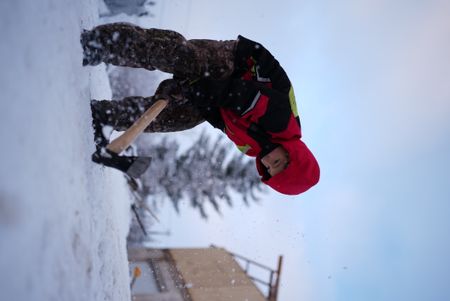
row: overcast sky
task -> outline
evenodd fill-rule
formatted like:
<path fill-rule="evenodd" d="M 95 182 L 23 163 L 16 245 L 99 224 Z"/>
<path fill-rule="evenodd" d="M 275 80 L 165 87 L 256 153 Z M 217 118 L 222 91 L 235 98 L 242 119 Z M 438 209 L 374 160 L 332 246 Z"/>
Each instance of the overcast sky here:
<path fill-rule="evenodd" d="M 160 243 L 165 246 L 208 246 L 210 242 L 275 267 L 277 255 L 286 256 L 279 301 L 307 300 L 449 300 L 450 255 L 450 176 L 450 9 L 450 1 L 298 1 L 242 1 L 172 0 L 156 5 L 157 26 L 178 30 L 190 38 L 233 39 L 239 34 L 258 41 L 268 48 L 286 70 L 293 84 L 302 122 L 304 139 L 318 158 L 322 172 L 321 182 L 313 189 L 298 197 L 288 197 L 273 193 L 266 196 L 261 204 L 250 207 L 240 206 L 224 211 L 222 218 L 213 213 L 208 224 L 201 221 L 197 213 L 186 209 L 180 218 L 166 211 L 162 223 L 172 228 L 173 235 Z"/>

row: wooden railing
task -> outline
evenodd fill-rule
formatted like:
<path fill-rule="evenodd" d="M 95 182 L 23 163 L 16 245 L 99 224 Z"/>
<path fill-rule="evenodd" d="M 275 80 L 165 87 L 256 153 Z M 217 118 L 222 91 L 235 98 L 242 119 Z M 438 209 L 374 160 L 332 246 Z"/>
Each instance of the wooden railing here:
<path fill-rule="evenodd" d="M 233 256 L 236 259 L 242 260 L 245 263 L 243 268 L 248 277 L 255 282 L 259 283 L 268 288 L 268 292 L 266 298 L 269 301 L 276 301 L 277 299 L 280 280 L 281 271 L 282 267 L 283 256 L 280 255 L 278 259 L 278 265 L 276 270 L 259 263 L 240 255 L 233 253 L 229 252 L 229 254 Z M 250 275 L 250 268 L 252 265 L 269 272 L 269 280 L 267 281 L 262 280 L 254 276 Z"/>

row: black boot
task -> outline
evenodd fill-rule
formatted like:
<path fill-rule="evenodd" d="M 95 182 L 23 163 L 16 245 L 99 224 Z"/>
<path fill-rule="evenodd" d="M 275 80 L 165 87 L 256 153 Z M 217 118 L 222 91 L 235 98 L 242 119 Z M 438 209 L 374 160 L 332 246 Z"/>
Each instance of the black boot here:
<path fill-rule="evenodd" d="M 80 42 L 82 46 L 83 50 L 83 60 L 82 62 L 83 66 L 89 65 L 93 66 L 97 65 L 101 63 L 104 51 L 102 46 L 97 38 L 99 34 L 94 31 L 83 30 L 83 32 L 80 37 Z"/>
<path fill-rule="evenodd" d="M 114 111 L 112 108 L 108 108 L 103 105 L 107 102 L 100 102 L 93 100 L 91 102 L 91 110 L 93 119 L 92 123 L 94 131 L 94 139 L 96 150 L 92 155 L 92 161 L 96 163 L 120 170 L 132 178 L 137 178 L 147 170 L 151 162 L 151 157 L 129 156 L 121 156 L 108 150 L 106 147 L 109 141 L 109 137 L 105 137 L 103 131 L 103 126 L 113 124 L 111 120 L 114 120 Z"/>
<path fill-rule="evenodd" d="M 94 106 L 95 101 L 91 101 L 92 126 L 94 130 L 94 140 L 97 151 L 98 150 L 102 148 L 106 147 L 109 141 L 109 137 L 105 137 L 103 133 L 103 128 L 108 121 L 108 118 L 107 113 L 100 110 L 99 111 L 95 104 Z"/>

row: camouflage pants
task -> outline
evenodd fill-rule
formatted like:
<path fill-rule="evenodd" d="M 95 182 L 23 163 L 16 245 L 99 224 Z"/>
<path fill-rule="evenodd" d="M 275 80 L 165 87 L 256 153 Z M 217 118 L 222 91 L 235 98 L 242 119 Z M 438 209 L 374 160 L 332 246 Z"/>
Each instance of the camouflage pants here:
<path fill-rule="evenodd" d="M 236 40 L 222 41 L 198 39 L 187 40 L 180 34 L 174 31 L 158 29 L 146 29 L 126 23 L 113 23 L 98 26 L 89 31 L 84 31 L 81 35 L 81 42 L 84 52 L 83 65 L 96 65 L 102 62 L 119 66 L 124 66 L 152 70 L 157 69 L 161 71 L 173 74 L 178 78 L 185 78 L 194 79 L 204 76 L 216 79 L 222 79 L 231 75 L 234 68 L 234 52 L 236 44 Z"/>
<path fill-rule="evenodd" d="M 104 125 L 108 125 L 119 131 L 127 129 L 149 107 L 153 104 L 154 100 L 163 97 L 169 99 L 169 105 L 145 131 L 150 132 L 166 132 L 179 131 L 191 128 L 204 121 L 203 117 L 190 100 L 183 87 L 190 80 L 206 77 L 214 79 L 224 79 L 230 76 L 234 70 L 234 53 L 237 41 L 193 40 L 187 40 L 180 34 L 174 31 L 157 29 L 144 29 L 127 23 L 113 23 L 98 26 L 89 31 L 84 31 L 81 35 L 81 42 L 84 54 L 83 65 L 97 65 L 103 62 L 108 64 L 153 70 L 157 69 L 161 71 L 174 74 L 177 80 L 173 79 L 166 80 L 161 83 L 153 97 L 127 97 L 119 101 L 92 100 L 91 105 L 96 133 L 101 132 L 100 127 Z"/>
<path fill-rule="evenodd" d="M 118 101 L 100 100 L 91 100 L 91 109 L 94 122 L 100 122 L 100 126 L 108 125 L 119 131 L 125 131 L 154 103 L 156 98 L 152 97 L 131 96 Z M 180 131 L 192 128 L 204 121 L 198 110 L 189 102 L 185 102 L 180 104 L 176 104 L 172 101 L 145 130 L 145 132 L 169 132 Z"/>

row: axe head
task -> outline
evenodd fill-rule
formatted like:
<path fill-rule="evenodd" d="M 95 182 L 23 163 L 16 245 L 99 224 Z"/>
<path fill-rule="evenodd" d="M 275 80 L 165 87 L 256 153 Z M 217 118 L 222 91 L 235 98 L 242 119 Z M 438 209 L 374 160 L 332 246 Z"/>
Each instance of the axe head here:
<path fill-rule="evenodd" d="M 92 154 L 92 160 L 93 162 L 119 170 L 125 173 L 129 176 L 133 178 L 138 178 L 147 170 L 150 165 L 151 161 L 151 157 L 137 156 L 121 156 L 105 148 L 99 149 Z"/>

